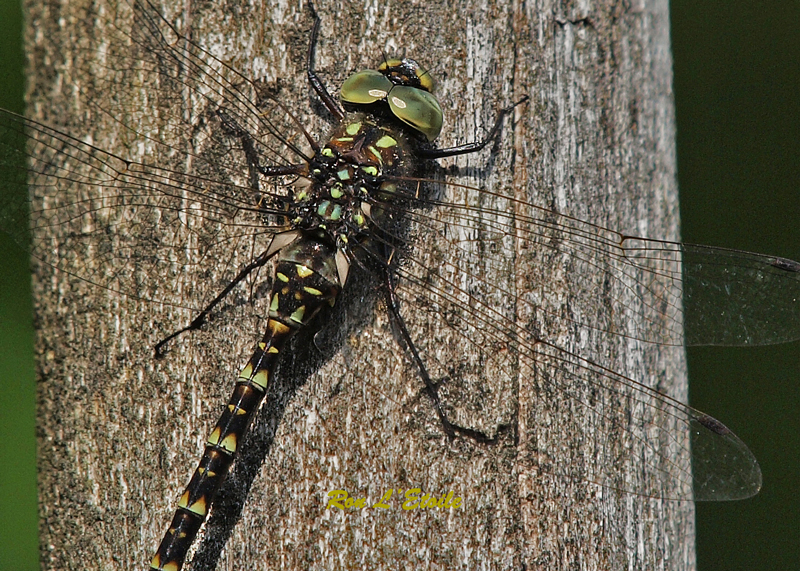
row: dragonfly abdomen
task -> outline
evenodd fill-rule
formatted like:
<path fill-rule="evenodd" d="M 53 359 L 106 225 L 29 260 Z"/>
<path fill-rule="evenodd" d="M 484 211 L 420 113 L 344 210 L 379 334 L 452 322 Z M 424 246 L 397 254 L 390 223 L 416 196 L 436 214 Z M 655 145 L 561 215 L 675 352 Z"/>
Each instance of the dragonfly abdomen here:
<path fill-rule="evenodd" d="M 188 551 L 207 516 L 210 506 L 233 462 L 243 437 L 262 401 L 282 350 L 288 340 L 311 320 L 325 305 L 333 305 L 342 287 L 333 247 L 309 235 L 298 233 L 297 239 L 279 251 L 272 290 L 267 330 L 250 359 L 241 372 L 229 401 L 207 440 L 203 455 L 196 470 L 181 497 L 169 528 L 150 564 L 151 569 L 165 571 L 178 571 L 182 567 Z"/>

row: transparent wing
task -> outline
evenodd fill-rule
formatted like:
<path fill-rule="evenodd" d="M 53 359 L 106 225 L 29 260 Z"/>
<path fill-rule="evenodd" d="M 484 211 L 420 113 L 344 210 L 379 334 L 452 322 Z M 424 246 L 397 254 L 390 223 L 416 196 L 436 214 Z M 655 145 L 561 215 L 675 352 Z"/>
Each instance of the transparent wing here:
<path fill-rule="evenodd" d="M 720 422 L 659 391 L 656 387 L 670 384 L 670 369 L 658 361 L 651 363 L 652 377 L 639 381 L 582 356 L 594 354 L 586 349 L 565 347 L 571 341 L 548 341 L 548 333 L 524 320 L 516 321 L 491 301 L 493 282 L 478 285 L 490 296 L 477 295 L 472 287 L 462 288 L 438 275 L 432 278 L 428 267 L 416 275 L 409 265 L 401 271 L 399 295 L 408 309 L 405 318 L 413 330 L 438 331 L 438 346 L 427 342 L 423 334 L 416 342 L 429 371 L 441 384 L 440 393 L 449 418 L 455 423 L 493 436 L 516 415 L 520 433 L 519 462 L 534 472 L 596 484 L 608 489 L 657 498 L 705 501 L 740 499 L 755 495 L 762 485 L 759 464 L 745 444 Z M 488 377 L 495 384 L 512 386 L 513 412 L 495 411 L 495 403 L 481 402 L 486 395 L 479 382 Z M 642 343 L 620 336 L 611 346 L 636 355 Z M 442 337 L 458 348 L 442 357 Z M 541 426 L 561 426 L 557 441 Z M 511 299 L 519 304 L 527 296 L 522 292 Z"/>
<path fill-rule="evenodd" d="M 427 201 L 428 208 L 414 212 L 413 216 L 420 229 L 432 239 L 447 244 L 448 252 L 464 252 L 457 257 L 446 257 L 438 262 L 450 268 L 444 272 L 454 272 L 456 261 L 469 278 L 479 279 L 478 274 L 508 274 L 504 259 L 469 269 L 463 260 L 490 259 L 492 252 L 511 249 L 545 252 L 544 256 L 567 257 L 573 270 L 562 277 L 563 288 L 579 292 L 589 306 L 600 308 L 599 312 L 572 316 L 560 313 L 555 317 L 573 319 L 578 326 L 657 344 L 742 346 L 776 344 L 800 339 L 800 264 L 790 259 L 742 251 L 632 236 L 514 199 L 513 189 L 492 192 L 460 185 L 448 201 Z M 630 311 L 627 294 L 650 300 L 628 319 L 630 328 L 625 332 L 611 330 L 607 310 Z M 504 207 L 467 206 L 463 197 L 468 191 L 485 203 L 487 195 Z M 542 312 L 542 307 L 534 302 L 526 305 L 529 312 Z M 587 280 L 586 276 L 598 273 L 605 275 L 603 281 Z M 498 293 L 507 296 L 514 296 L 507 283 Z M 621 291 L 618 297 L 609 297 L 609 291 Z"/>
<path fill-rule="evenodd" d="M 194 307 L 202 306 L 204 291 L 197 297 L 187 291 L 172 300 L 167 293 L 140 287 L 152 277 L 167 272 L 183 272 L 190 276 L 201 274 L 203 261 L 209 257 L 221 259 L 225 250 L 239 252 L 247 258 L 254 244 L 267 230 L 253 210 L 255 190 L 232 182 L 124 159 L 38 123 L 0 111 L 0 129 L 28 136 L 27 145 L 5 149 L 2 182 L 4 197 L 20 196 L 18 185 L 25 186 L 24 167 L 27 161 L 30 177 L 27 184 L 31 194 L 31 203 L 3 202 L 3 223 L 13 230 L 18 240 L 27 240 L 27 230 L 20 219 L 30 215 L 30 249 L 32 256 L 54 267 L 99 286 L 128 295 Z M 170 229 L 166 234 L 157 229 Z"/>

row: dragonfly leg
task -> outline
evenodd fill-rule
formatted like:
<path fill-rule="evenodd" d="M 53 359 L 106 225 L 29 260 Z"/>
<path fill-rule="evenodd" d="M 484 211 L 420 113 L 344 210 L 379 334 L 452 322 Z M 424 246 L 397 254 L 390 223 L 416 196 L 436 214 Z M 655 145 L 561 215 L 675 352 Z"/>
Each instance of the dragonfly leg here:
<path fill-rule="evenodd" d="M 321 24 L 321 20 L 312 2 L 310 0 L 308 4 L 314 20 L 314 25 L 312 29 L 312 33 L 307 56 L 307 72 L 308 80 L 311 86 L 320 98 L 325 106 L 338 121 L 344 120 L 345 113 L 334 97 L 329 93 L 314 70 L 314 58 L 316 45 Z"/>
<path fill-rule="evenodd" d="M 504 119 L 514 108 L 528 101 L 529 97 L 525 96 L 515 103 L 505 108 L 501 109 L 495 122 L 491 130 L 487 136 L 481 140 L 466 144 L 442 149 L 419 149 L 415 152 L 420 158 L 429 159 L 435 159 L 473 153 L 481 150 L 494 140 L 498 135 Z"/>
<path fill-rule="evenodd" d="M 484 433 L 476 430 L 459 426 L 450 422 L 443 409 L 436 384 L 431 378 L 407 328 L 404 320 L 399 310 L 399 304 L 391 274 L 388 267 L 384 273 L 384 281 L 387 307 L 392 320 L 414 362 L 425 385 L 425 389 L 441 422 L 444 432 L 451 438 L 455 438 L 457 434 L 471 439 L 483 444 L 495 444 L 498 440 L 498 436 L 491 437 Z M 505 427 L 500 427 L 498 434 L 504 431 Z"/>
<path fill-rule="evenodd" d="M 275 251 L 266 250 L 242 269 L 226 287 L 186 326 L 172 333 L 155 345 L 154 350 L 156 358 L 161 358 L 164 354 L 164 346 L 172 340 L 186 332 L 197 330 L 204 324 L 207 317 L 216 305 L 217 305 L 230 293 L 234 287 L 244 279 L 254 270 L 263 266 L 275 255 Z"/>
<path fill-rule="evenodd" d="M 242 146 L 242 150 L 245 156 L 248 168 L 250 188 L 256 193 L 260 193 L 259 174 L 268 177 L 276 177 L 290 175 L 296 175 L 305 176 L 307 169 L 307 162 L 287 165 L 274 165 L 266 166 L 261 164 L 259 152 L 255 139 L 251 133 L 240 125 L 229 113 L 225 108 L 221 107 L 214 112 L 226 135 L 233 139 L 239 140 Z M 297 154 L 303 156 L 299 149 L 292 147 Z"/>

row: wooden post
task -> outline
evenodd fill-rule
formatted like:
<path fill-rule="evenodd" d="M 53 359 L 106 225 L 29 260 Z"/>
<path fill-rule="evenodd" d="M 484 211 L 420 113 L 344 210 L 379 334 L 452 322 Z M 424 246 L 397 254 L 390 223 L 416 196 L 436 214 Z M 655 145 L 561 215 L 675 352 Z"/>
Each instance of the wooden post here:
<path fill-rule="evenodd" d="M 593 460 L 580 455 L 589 467 L 563 465 L 577 436 L 598 426 L 583 424 L 580 401 L 568 397 L 573 369 L 553 359 L 515 361 L 514 342 L 500 342 L 491 360 L 455 371 L 448 366 L 469 361 L 462 346 L 449 348 L 459 335 L 405 304 L 403 312 L 438 381 L 451 376 L 439 390 L 455 422 L 498 436 L 494 445 L 445 437 L 416 374 L 379 304 L 360 316 L 352 310 L 337 342 L 311 338 L 312 363 L 300 358 L 282 367 L 285 374 L 256 423 L 197 548 L 194 570 L 296 568 L 693 569 L 693 504 L 655 500 L 590 484 Z M 327 2 L 317 5 L 323 23 L 316 69 L 333 92 L 348 74 L 404 52 L 432 70 L 446 117 L 440 147 L 470 142 L 488 131 L 499 109 L 527 95 L 493 150 L 442 162 L 461 166 L 458 182 L 502 194 L 505 200 L 467 192 L 460 199 L 530 217 L 529 203 L 633 234 L 677 238 L 677 198 L 667 2 L 616 3 L 604 0 L 583 8 L 552 3 L 388 2 L 371 4 Z M 116 237 L 108 254 L 54 249 L 40 256 L 71 257 L 79 275 L 129 274 L 137 294 L 95 287 L 47 264 L 37 264 L 36 283 L 39 372 L 39 473 L 43 569 L 145 569 L 237 374 L 262 332 L 266 310 L 258 283 L 250 280 L 205 327 L 174 342 L 163 360 L 153 359 L 154 343 L 186 323 L 240 267 L 246 247 L 223 259 L 174 260 L 173 270 L 154 277 L 135 267 L 122 267 L 126 244 L 152 238 L 155 252 L 178 231 L 167 226 L 165 235 Z M 28 95 L 30 115 L 121 155 L 149 159 L 147 139 L 137 138 L 125 125 L 175 149 L 173 168 L 198 148 L 171 136 L 168 124 L 192 90 L 177 88 L 174 99 L 153 97 L 146 87 L 153 77 L 108 67 L 136 55 L 125 40 L 132 22 L 127 5 L 75 2 L 60 7 L 40 2 L 30 4 L 28 39 L 32 78 Z M 507 272 L 508 291 L 538 299 L 542 313 L 527 315 L 517 297 L 490 300 L 503 315 L 517 314 L 516 335 L 538 334 L 567 350 L 678 397 L 686 397 L 683 348 L 653 347 L 577 327 L 582 315 L 603 311 L 607 330 L 620 332 L 631 315 L 621 310 L 639 292 L 620 283 L 608 287 L 605 308 L 582 301 L 581 294 L 608 286 L 601 266 L 577 279 L 568 273 L 583 264 L 574 256 L 532 251 L 524 238 L 503 241 L 505 264 L 480 270 Z M 306 83 L 304 58 L 312 19 L 300 3 L 219 8 L 210 3 L 170 2 L 164 16 L 236 71 L 282 85 L 281 99 L 317 137 L 328 129 Z M 440 496 L 452 491 L 464 502 L 458 510 L 403 510 L 396 496 L 415 486 Z M 342 489 L 373 504 L 391 489 L 390 509 L 326 510 L 327 492 Z M 432 263 L 453 254 L 425 242 L 416 255 Z M 63 226 L 39 229 L 41 244 L 64 244 Z M 595 438 L 612 448 L 626 433 Z M 87 258 L 108 263 L 105 268 L 80 268 Z M 90 231 L 115 233 L 114 223 Z"/>

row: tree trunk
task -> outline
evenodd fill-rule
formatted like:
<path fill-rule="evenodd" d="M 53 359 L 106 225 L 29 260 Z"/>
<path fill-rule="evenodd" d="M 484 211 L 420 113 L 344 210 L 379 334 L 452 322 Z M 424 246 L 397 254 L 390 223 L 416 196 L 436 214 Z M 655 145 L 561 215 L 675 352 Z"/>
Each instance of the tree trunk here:
<path fill-rule="evenodd" d="M 581 428 L 571 400 L 547 388 L 558 385 L 559 368 L 521 362 L 516 380 L 485 374 L 477 395 L 442 386 L 457 422 L 498 436 L 496 445 L 446 437 L 381 306 L 372 317 L 346 330 L 346 339 L 329 354 L 324 339 L 312 339 L 313 364 L 283 363 L 284 374 L 258 417 L 199 542 L 190 569 L 363 568 L 693 569 L 693 505 L 654 500 L 551 474 L 548 468 Z M 348 73 L 380 63 L 383 54 L 406 53 L 433 71 L 446 118 L 440 147 L 467 142 L 488 131 L 499 109 L 527 95 L 494 150 L 442 162 L 459 165 L 473 187 L 512 189 L 521 218 L 528 202 L 629 234 L 677 239 L 677 199 L 667 2 L 616 3 L 605 0 L 590 5 L 566 3 L 373 3 L 319 3 L 322 28 L 316 67 L 329 89 L 336 90 Z M 164 359 L 153 359 L 153 345 L 186 323 L 242 260 L 206 260 L 204 284 L 188 283 L 180 272 L 151 279 L 138 297 L 92 286 L 46 264 L 36 264 L 36 283 L 39 368 L 39 476 L 43 569 L 143 569 L 148 564 L 239 370 L 263 332 L 265 302 L 235 303 L 200 330 L 175 340 Z M 107 23 L 128 18 L 119 6 L 74 1 L 62 7 L 38 1 L 29 5 L 30 115 L 126 157 L 126 133 L 116 121 L 126 108 L 153 104 L 136 83 L 109 92 L 95 87 L 105 70 L 102 54 L 123 37 Z M 240 5 L 175 2 L 164 14 L 222 60 L 249 77 L 279 77 L 295 99 L 284 99 L 316 137 L 327 129 L 309 103 L 304 60 L 311 20 L 304 6 Z M 631 343 L 556 321 L 540 324 L 551 341 L 633 379 L 659 378 L 658 389 L 686 398 L 683 348 Z M 610 329 L 626 327 L 624 311 L 586 306 L 579 291 L 560 291 L 575 260 L 530 252 L 518 241 L 508 254 L 510 289 L 536 293 L 555 312 L 607 311 Z M 326 510 L 327 492 L 341 489 L 374 505 L 387 491 L 414 488 L 462 497 L 461 509 L 403 511 L 395 493 L 387 510 Z M 440 362 L 449 363 L 447 331 L 430 331 L 420 317 L 404 307 L 413 337 L 428 355 L 441 348 Z M 159 138 L 161 116 L 156 109 L 139 128 Z M 175 303 L 152 304 L 159 292 L 175 292 Z M 81 264 L 81 252 L 52 252 Z M 633 290 L 607 296 L 624 304 Z M 78 75 L 96 68 L 98 77 Z M 112 114 L 96 114 L 95 103 Z M 603 287 L 602 267 L 595 277 Z"/>

